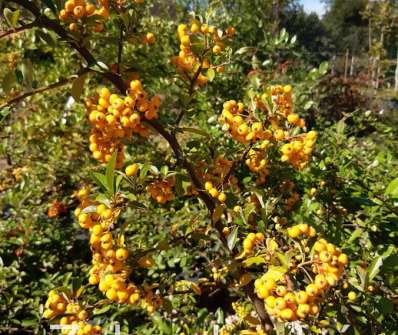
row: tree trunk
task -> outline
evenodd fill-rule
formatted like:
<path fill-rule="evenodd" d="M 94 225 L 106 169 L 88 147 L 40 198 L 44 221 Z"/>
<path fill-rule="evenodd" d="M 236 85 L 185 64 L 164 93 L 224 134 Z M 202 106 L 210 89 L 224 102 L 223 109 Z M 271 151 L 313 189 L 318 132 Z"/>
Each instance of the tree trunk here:
<path fill-rule="evenodd" d="M 397 48 L 397 57 L 396 62 L 395 77 L 395 82 L 394 91 L 398 93 L 398 46 Z"/>
<path fill-rule="evenodd" d="M 336 61 L 336 55 L 333 55 L 331 63 L 331 75 L 333 76 L 335 75 Z"/>
<path fill-rule="evenodd" d="M 352 55 L 351 60 L 350 67 L 349 76 L 352 77 L 354 76 L 354 69 L 355 59 L 354 55 Z"/>
<path fill-rule="evenodd" d="M 370 17 L 369 16 L 368 29 L 368 50 L 369 54 L 368 63 L 368 86 L 370 87 L 372 83 L 372 79 L 373 69 L 372 64 L 373 66 L 373 58 L 371 54 L 372 48 L 372 21 Z M 371 6 L 370 0 L 369 1 L 368 5 L 370 9 L 370 4 Z"/>
<path fill-rule="evenodd" d="M 349 54 L 349 50 L 347 48 L 345 56 L 344 75 L 344 80 L 346 80 L 347 79 L 348 71 Z"/>
<path fill-rule="evenodd" d="M 382 30 L 381 33 L 380 39 L 380 43 L 381 49 L 379 54 L 377 58 L 377 66 L 375 82 L 375 89 L 378 89 L 379 87 L 380 80 L 381 66 L 381 56 L 380 56 L 383 49 L 384 43 L 384 30 Z"/>

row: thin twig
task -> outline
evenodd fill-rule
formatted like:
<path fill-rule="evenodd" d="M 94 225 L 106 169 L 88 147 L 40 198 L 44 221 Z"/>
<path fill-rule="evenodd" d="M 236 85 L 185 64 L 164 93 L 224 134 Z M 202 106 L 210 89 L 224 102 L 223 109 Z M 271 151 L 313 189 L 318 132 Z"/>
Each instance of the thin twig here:
<path fill-rule="evenodd" d="M 29 91 L 19 95 L 9 100 L 5 103 L 1 105 L 0 106 L 0 110 L 17 103 L 22 100 L 30 96 L 40 93 L 42 93 L 55 88 L 61 87 L 68 84 L 78 76 L 74 75 L 67 78 L 61 80 L 55 83 Z"/>
<path fill-rule="evenodd" d="M 0 39 L 7 36 L 21 32 L 27 30 L 36 26 L 37 24 L 38 23 L 34 21 L 30 23 L 29 23 L 13 29 L 0 33 Z"/>
<path fill-rule="evenodd" d="M 122 62 L 123 46 L 124 28 L 124 26 L 122 22 L 120 25 L 120 31 L 118 48 L 118 52 L 117 69 L 117 73 L 119 74 L 121 73 L 120 68 Z"/>

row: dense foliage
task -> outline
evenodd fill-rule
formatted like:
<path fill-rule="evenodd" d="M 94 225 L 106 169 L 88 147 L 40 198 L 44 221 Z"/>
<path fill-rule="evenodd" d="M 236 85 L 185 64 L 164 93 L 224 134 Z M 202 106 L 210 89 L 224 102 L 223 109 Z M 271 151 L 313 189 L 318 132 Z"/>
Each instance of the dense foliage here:
<path fill-rule="evenodd" d="M 326 60 L 349 45 L 358 53 L 366 36 L 366 7 L 363 1 L 330 1 L 328 13 L 322 21 L 314 14 L 306 14 L 296 1 L 120 1 L 47 0 L 43 1 L 11 0 L 0 2 L 0 72 L 0 332 L 6 334 L 42 334 L 57 325 L 77 327 L 61 331 L 65 334 L 95 334 L 119 331 L 124 334 L 397 334 L 398 270 L 398 132 L 393 111 L 382 111 L 384 101 L 363 76 L 348 78 L 332 74 Z"/>

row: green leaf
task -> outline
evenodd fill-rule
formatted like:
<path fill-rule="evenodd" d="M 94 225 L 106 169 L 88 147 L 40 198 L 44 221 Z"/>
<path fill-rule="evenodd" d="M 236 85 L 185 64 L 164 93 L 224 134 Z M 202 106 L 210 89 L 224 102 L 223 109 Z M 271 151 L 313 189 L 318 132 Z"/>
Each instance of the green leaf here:
<path fill-rule="evenodd" d="M 3 14 L 7 22 L 11 27 L 15 27 L 15 25 L 13 23 L 13 11 L 8 8 L 5 8 L 3 12 Z"/>
<path fill-rule="evenodd" d="M 112 155 L 112 156 L 108 163 L 107 162 L 106 173 L 106 181 L 107 187 L 111 195 L 113 195 L 115 192 L 115 183 L 114 172 L 116 164 L 117 152 L 116 150 Z"/>
<path fill-rule="evenodd" d="M 385 195 L 394 197 L 398 197 L 398 178 L 395 178 L 390 182 L 385 191 Z"/>
<path fill-rule="evenodd" d="M 26 86 L 27 86 L 30 88 L 32 87 L 33 75 L 33 68 L 30 59 L 25 59 L 22 64 L 21 69 Z"/>
<path fill-rule="evenodd" d="M 383 263 L 383 256 L 379 256 L 375 258 L 370 265 L 367 270 L 367 276 L 368 282 L 372 282 L 372 281 L 377 275 L 378 274 Z"/>
<path fill-rule="evenodd" d="M 73 81 L 72 86 L 71 93 L 75 101 L 79 101 L 80 97 L 82 93 L 85 80 L 87 76 L 87 73 L 83 73 L 77 78 Z"/>
<path fill-rule="evenodd" d="M 169 167 L 166 165 L 164 166 L 162 166 L 160 170 L 160 173 L 165 177 L 167 176 L 169 171 Z"/>
<path fill-rule="evenodd" d="M 72 290 L 74 293 L 78 292 L 82 285 L 82 280 L 79 278 L 73 278 L 72 281 Z"/>
<path fill-rule="evenodd" d="M 197 134 L 202 136 L 209 137 L 211 136 L 205 131 L 197 128 L 185 127 L 183 127 L 178 129 L 183 132 L 189 132 Z"/>
<path fill-rule="evenodd" d="M 237 55 L 239 55 L 247 53 L 252 50 L 254 49 L 251 47 L 243 47 L 239 49 L 234 53 Z"/>
<path fill-rule="evenodd" d="M 3 79 L 2 84 L 3 91 L 7 94 L 9 94 L 12 88 L 15 83 L 16 79 L 14 71 L 9 71 Z"/>
<path fill-rule="evenodd" d="M 108 304 L 100 308 L 95 308 L 93 312 L 94 315 L 98 315 L 103 314 L 107 312 L 111 309 L 112 305 Z"/>
<path fill-rule="evenodd" d="M 107 180 L 105 175 L 100 173 L 95 172 L 92 174 L 92 178 L 101 189 L 103 189 L 104 192 L 109 192 L 107 185 Z"/>
<path fill-rule="evenodd" d="M 120 187 L 120 185 L 124 177 L 123 175 L 117 175 L 115 181 L 115 192 L 118 192 Z"/>
<path fill-rule="evenodd" d="M 17 11 L 14 11 L 11 17 L 11 23 L 13 27 L 17 27 L 16 26 L 18 22 L 18 20 L 20 16 L 20 10 L 15 10 Z"/>
<path fill-rule="evenodd" d="M 319 72 L 321 75 L 325 75 L 327 73 L 329 66 L 328 62 L 324 61 L 326 62 L 322 62 L 319 67 Z"/>
<path fill-rule="evenodd" d="M 36 319 L 24 319 L 21 324 L 25 327 L 28 328 L 34 326 L 36 326 L 36 328 L 38 324 L 38 320 Z"/>
<path fill-rule="evenodd" d="M 51 33 L 42 31 L 43 30 L 37 30 L 36 33 L 38 37 L 50 46 L 53 47 L 55 47 L 56 43 L 56 41 L 54 37 Z"/>
<path fill-rule="evenodd" d="M 232 251 L 235 245 L 236 245 L 237 239 L 238 227 L 235 227 L 232 232 L 228 235 L 227 242 L 228 248 Z"/>
<path fill-rule="evenodd" d="M 351 235 L 349 239 L 345 242 L 345 245 L 347 245 L 351 243 L 355 240 L 360 237 L 363 231 L 361 228 L 357 228 Z"/>
<path fill-rule="evenodd" d="M 244 266 L 249 267 L 252 265 L 257 264 L 261 264 L 266 262 L 264 258 L 265 257 L 257 256 L 256 257 L 252 257 L 248 258 L 247 259 L 243 261 Z"/>
<path fill-rule="evenodd" d="M 206 76 L 207 76 L 209 81 L 212 82 L 214 80 L 215 76 L 215 72 L 213 68 L 209 68 L 207 71 Z"/>
<path fill-rule="evenodd" d="M 182 179 L 180 174 L 177 174 L 175 178 L 175 188 L 177 195 L 182 196 L 184 194 L 183 183 L 183 179 Z"/>

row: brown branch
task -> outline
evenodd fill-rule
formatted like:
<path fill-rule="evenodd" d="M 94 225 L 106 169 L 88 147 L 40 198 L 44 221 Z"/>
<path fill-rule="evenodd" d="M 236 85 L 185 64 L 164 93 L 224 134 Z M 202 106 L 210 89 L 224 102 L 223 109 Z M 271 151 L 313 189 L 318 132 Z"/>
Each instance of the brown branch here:
<path fill-rule="evenodd" d="M 119 41 L 118 45 L 118 49 L 117 68 L 117 73 L 120 74 L 121 72 L 121 67 L 123 52 L 123 46 L 124 30 L 124 26 L 122 22 L 120 25 Z"/>
<path fill-rule="evenodd" d="M 0 33 L 0 39 L 7 36 L 21 32 L 34 27 L 37 25 L 37 22 L 33 21 L 33 22 L 26 24 L 16 28 L 12 29 L 11 30 Z"/>
<path fill-rule="evenodd" d="M 36 94 L 45 92 L 49 90 L 63 86 L 68 84 L 74 79 L 78 76 L 76 75 L 69 77 L 61 80 L 55 83 L 29 91 L 19 95 L 9 100 L 5 103 L 1 105 L 0 106 L 0 110 L 1 110 L 11 105 L 15 104 L 24 99 L 28 97 Z"/>

